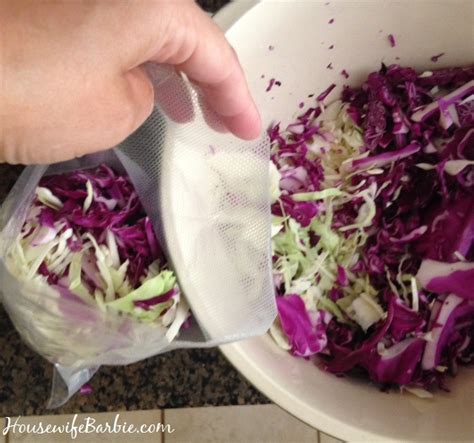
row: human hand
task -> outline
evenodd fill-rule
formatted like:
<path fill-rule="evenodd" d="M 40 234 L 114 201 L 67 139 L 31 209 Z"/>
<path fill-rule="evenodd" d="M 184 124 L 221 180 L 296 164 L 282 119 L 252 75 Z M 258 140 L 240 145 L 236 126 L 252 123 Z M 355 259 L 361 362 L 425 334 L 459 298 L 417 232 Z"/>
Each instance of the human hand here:
<path fill-rule="evenodd" d="M 261 122 L 236 55 L 222 33 L 207 15 L 192 0 L 157 0 L 119 1 L 4 0 L 0 5 L 0 76 L 0 161 L 11 163 L 51 163 L 106 149 L 118 144 L 142 124 L 151 113 L 154 103 L 153 87 L 143 68 L 143 63 L 152 62 L 174 66 L 202 89 L 207 102 L 233 134 L 244 139 L 257 138 L 261 129 Z"/>

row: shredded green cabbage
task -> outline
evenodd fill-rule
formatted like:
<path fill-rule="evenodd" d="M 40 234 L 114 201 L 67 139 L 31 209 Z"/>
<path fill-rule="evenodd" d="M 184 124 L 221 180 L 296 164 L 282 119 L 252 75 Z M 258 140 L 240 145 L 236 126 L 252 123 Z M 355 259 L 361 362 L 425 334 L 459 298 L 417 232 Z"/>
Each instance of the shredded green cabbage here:
<path fill-rule="evenodd" d="M 324 171 L 324 182 L 320 191 L 295 193 L 290 197 L 297 202 L 322 201 L 324 210 L 314 218 L 308 227 L 302 227 L 294 218 L 273 216 L 272 225 L 272 242 L 273 254 L 276 259 L 274 263 L 274 273 L 283 279 L 284 294 L 298 293 L 303 299 L 308 310 L 323 309 L 335 316 L 339 321 L 347 323 L 356 322 L 363 330 L 367 329 L 386 315 L 383 309 L 377 301 L 378 293 L 370 283 L 368 275 L 354 274 L 349 270 L 358 260 L 359 252 L 366 243 L 368 236 L 366 230 L 371 225 L 376 213 L 375 201 L 377 190 L 376 183 L 361 191 L 351 183 L 351 178 L 354 174 L 346 166 L 352 159 L 366 157 L 367 153 L 361 154 L 360 150 L 363 145 L 362 131 L 347 114 L 346 109 L 339 101 L 327 107 L 317 120 L 321 131 L 331 135 L 330 150 L 321 150 L 319 144 L 327 146 L 327 142 L 322 143 L 320 136 L 316 136 L 313 143 L 308 144 L 310 159 L 319 159 Z M 332 223 L 334 211 L 355 199 L 363 199 L 354 224 L 333 228 Z M 329 293 L 336 283 L 338 266 L 342 266 L 346 270 L 348 285 L 340 289 L 344 296 L 335 302 L 329 297 Z M 280 177 L 275 166 L 270 165 L 272 202 L 278 201 L 281 195 L 281 190 L 274 188 Z M 315 246 L 310 243 L 309 231 L 315 232 L 319 239 Z M 276 325 L 271 334 L 285 347 Z M 401 287 L 406 291 L 403 275 Z M 370 172 L 379 173 L 374 167 Z"/>

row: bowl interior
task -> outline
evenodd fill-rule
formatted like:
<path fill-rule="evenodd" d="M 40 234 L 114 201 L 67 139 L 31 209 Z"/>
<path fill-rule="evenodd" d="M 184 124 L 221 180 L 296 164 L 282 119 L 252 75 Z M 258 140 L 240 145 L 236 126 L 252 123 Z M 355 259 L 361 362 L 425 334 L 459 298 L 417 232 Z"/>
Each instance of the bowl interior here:
<path fill-rule="evenodd" d="M 242 6 L 236 7 L 233 20 L 231 6 L 221 14 L 228 37 L 238 53 L 247 75 L 250 86 L 263 115 L 264 124 L 268 126 L 272 121 L 291 122 L 298 113 L 300 103 L 310 104 L 312 100 L 308 95 L 320 93 L 332 83 L 358 85 L 365 79 L 368 73 L 379 68 L 381 63 L 397 63 L 423 70 L 473 63 L 474 31 L 474 7 L 471 1 L 333 1 L 262 1 L 243 13 Z M 230 360 L 247 378 L 270 398 L 296 416 L 317 428 L 346 440 L 471 440 L 474 436 L 474 370 L 462 369 L 457 379 L 450 381 L 451 393 L 439 393 L 431 400 L 421 400 L 409 394 L 384 394 L 366 382 L 345 378 L 336 378 L 317 369 L 311 362 L 295 358 L 277 348 L 270 337 L 266 336 L 222 347 L 223 351 Z M 271 78 L 281 82 L 281 86 L 274 85 L 268 93 L 266 89 Z M 388 38 L 389 33 L 395 37 L 396 47 L 391 47 Z M 444 53 L 436 63 L 431 61 L 431 56 Z M 347 80 L 340 73 L 344 69 L 350 74 Z M 337 97 L 337 88 L 332 96 Z"/>

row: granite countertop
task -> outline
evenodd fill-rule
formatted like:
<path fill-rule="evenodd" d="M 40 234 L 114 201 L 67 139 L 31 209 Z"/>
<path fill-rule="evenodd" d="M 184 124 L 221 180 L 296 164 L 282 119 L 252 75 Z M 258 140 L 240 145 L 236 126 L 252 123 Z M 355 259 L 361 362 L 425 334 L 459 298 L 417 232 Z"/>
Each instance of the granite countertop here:
<path fill-rule="evenodd" d="M 194 350 L 179 350 L 156 356 L 132 365 L 113 367 L 103 367 L 95 374 L 90 383 L 94 391 L 88 395 L 77 394 L 64 406 L 55 410 L 47 410 L 45 406 L 50 390 L 52 375 L 52 365 L 24 344 L 15 330 L 4 310 L 0 306 L 0 416 L 30 415 L 131 410 L 184 407 L 189 406 L 260 404 L 269 403 L 268 399 L 253 388 L 227 361 L 218 349 Z M 3 200 L 23 168 L 17 166 L 0 165 L 0 202 Z M 207 11 L 214 12 L 229 0 L 202 0 L 198 2 Z"/>

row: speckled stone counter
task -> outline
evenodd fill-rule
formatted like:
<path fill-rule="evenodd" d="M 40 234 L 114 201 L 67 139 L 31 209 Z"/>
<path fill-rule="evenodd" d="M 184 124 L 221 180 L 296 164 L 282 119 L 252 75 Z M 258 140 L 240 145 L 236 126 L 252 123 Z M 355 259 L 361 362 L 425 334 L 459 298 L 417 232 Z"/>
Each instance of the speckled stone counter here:
<path fill-rule="evenodd" d="M 95 412 L 218 405 L 262 404 L 270 402 L 247 383 L 226 360 L 217 349 L 201 350 L 179 350 L 154 357 L 132 365 L 112 367 L 102 367 L 90 382 L 94 392 L 89 395 L 76 394 L 65 406 L 52 411 L 46 410 L 45 404 L 49 394 L 52 374 L 52 367 L 47 361 L 29 349 L 21 340 L 2 309 L 0 315 L 0 416 L 33 415 L 56 413 Z"/>
<path fill-rule="evenodd" d="M 180 350 L 157 356 L 135 364 L 123 367 L 102 367 L 90 383 L 94 391 L 89 395 L 78 394 L 63 407 L 49 412 L 45 407 L 51 385 L 52 367 L 48 362 L 28 348 L 21 340 L 4 311 L 0 306 L 0 416 L 31 415 L 54 413 L 93 412 L 169 408 L 192 406 L 257 404 L 270 402 L 248 384 L 226 360 L 217 349 L 203 350 Z M 0 165 L 0 201 L 2 201 L 21 171 L 21 167 Z M 198 1 L 208 11 L 214 11 L 227 2 L 226 0 Z"/>

